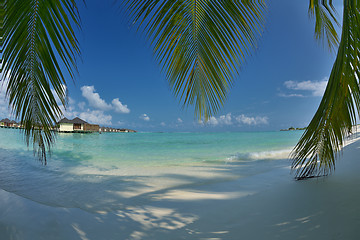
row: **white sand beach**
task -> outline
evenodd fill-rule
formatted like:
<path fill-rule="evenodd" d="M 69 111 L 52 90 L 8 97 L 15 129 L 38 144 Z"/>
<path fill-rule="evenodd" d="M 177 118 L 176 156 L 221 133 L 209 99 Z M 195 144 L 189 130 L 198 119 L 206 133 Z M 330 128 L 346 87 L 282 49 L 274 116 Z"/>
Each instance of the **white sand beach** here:
<path fill-rule="evenodd" d="M 302 181 L 294 181 L 289 168 L 283 168 L 250 177 L 203 185 L 196 185 L 165 189 L 143 193 L 132 198 L 133 204 L 123 204 L 121 210 L 91 212 L 77 208 L 64 208 L 44 205 L 0 189 L 0 239 L 80 239 L 84 240 L 103 239 L 260 239 L 360 239 L 360 191 L 360 163 L 359 159 L 360 151 L 360 142 L 354 136 L 352 143 L 345 147 L 342 155 L 337 163 L 337 169 L 333 174 L 327 177 Z"/>

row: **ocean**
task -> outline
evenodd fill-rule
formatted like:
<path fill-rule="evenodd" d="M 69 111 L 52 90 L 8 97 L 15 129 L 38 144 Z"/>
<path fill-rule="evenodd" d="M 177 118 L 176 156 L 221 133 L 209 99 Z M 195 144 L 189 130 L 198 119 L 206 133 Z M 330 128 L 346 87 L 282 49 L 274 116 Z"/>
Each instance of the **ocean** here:
<path fill-rule="evenodd" d="M 59 134 L 46 166 L 42 165 L 34 156 L 32 150 L 27 148 L 24 142 L 24 138 L 20 131 L 15 129 L 0 129 L 0 188 L 39 203 L 55 207 L 78 208 L 91 212 L 106 212 L 121 209 L 128 204 L 142 205 L 162 192 L 174 189 L 185 188 L 244 178 L 271 171 L 278 168 L 290 167 L 291 162 L 288 158 L 290 152 L 304 131 L 268 132 L 176 133 L 114 133 L 92 134 Z"/>

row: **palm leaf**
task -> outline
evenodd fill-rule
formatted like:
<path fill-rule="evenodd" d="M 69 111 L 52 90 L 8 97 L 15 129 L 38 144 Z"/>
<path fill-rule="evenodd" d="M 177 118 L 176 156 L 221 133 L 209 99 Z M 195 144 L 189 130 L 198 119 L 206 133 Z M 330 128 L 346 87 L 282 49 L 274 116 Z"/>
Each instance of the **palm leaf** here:
<path fill-rule="evenodd" d="M 337 14 L 336 10 L 332 4 L 332 1 L 318 0 L 310 0 L 309 9 L 309 15 L 311 18 L 315 18 L 315 38 L 320 42 L 331 50 L 338 49 L 339 39 L 336 29 L 334 25 L 340 26 L 337 18 Z"/>
<path fill-rule="evenodd" d="M 360 108 L 359 69 L 360 45 L 360 1 L 355 1 L 345 0 L 344 3 L 342 34 L 336 59 L 330 75 L 328 84 L 318 110 L 298 143 L 293 151 L 292 156 L 293 160 L 292 169 L 295 171 L 297 179 L 301 179 L 313 176 L 325 175 L 335 169 L 335 162 L 344 142 L 344 138 L 348 136 L 359 112 Z"/>
<path fill-rule="evenodd" d="M 6 77 L 8 81 L 6 92 L 15 117 L 22 122 L 27 144 L 33 143 L 34 149 L 39 155 L 39 159 L 46 161 L 46 152 L 50 149 L 55 137 L 52 127 L 62 114 L 53 94 L 52 88 L 65 107 L 66 103 L 66 92 L 64 87 L 66 83 L 63 71 L 65 69 L 73 79 L 76 71 L 76 56 L 80 54 L 77 40 L 72 25 L 79 26 L 80 21 L 75 0 L 6 0 L 1 3 L 2 10 L 1 21 L 2 25 L 1 37 L 2 81 Z"/>
<path fill-rule="evenodd" d="M 137 0 L 123 0 L 124 6 L 132 23 L 142 29 L 153 45 L 156 59 L 165 71 L 171 87 L 177 97 L 183 102 L 183 106 L 191 105 L 195 106 L 195 113 L 199 119 L 205 118 L 206 120 L 212 115 L 217 112 L 224 102 L 232 82 L 245 58 L 257 47 L 257 39 L 261 34 L 263 29 L 265 6 L 264 1 L 228 1 L 206 0 L 151 0 L 147 1 Z"/>

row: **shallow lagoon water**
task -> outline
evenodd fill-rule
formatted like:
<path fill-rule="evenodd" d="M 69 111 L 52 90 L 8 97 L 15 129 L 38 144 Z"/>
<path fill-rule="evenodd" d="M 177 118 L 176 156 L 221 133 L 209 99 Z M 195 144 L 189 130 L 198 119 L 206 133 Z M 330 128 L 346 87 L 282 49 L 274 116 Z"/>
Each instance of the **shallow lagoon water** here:
<path fill-rule="evenodd" d="M 290 162 L 287 158 L 291 150 L 301 136 L 302 131 L 282 132 L 238 132 L 216 133 L 114 133 L 92 134 L 59 134 L 47 166 L 42 165 L 33 155 L 32 150 L 26 147 L 20 131 L 15 129 L 0 129 L 0 188 L 48 206 L 79 208 L 90 212 L 109 211 L 120 209 L 128 204 L 142 205 L 155 194 L 173 188 L 178 188 L 227 181 L 239 178 L 244 178 L 276 169 L 289 166 Z"/>
<path fill-rule="evenodd" d="M 358 159 L 360 146 L 358 133 L 347 139 L 354 143 L 345 147 L 334 174 L 325 178 L 315 178 L 304 181 L 295 181 L 290 173 L 290 162 L 287 158 L 290 150 L 296 143 L 302 132 L 230 133 L 148 133 L 126 134 L 60 134 L 47 166 L 42 166 L 25 146 L 19 131 L 10 129 L 0 129 L 0 239 L 81 239 L 85 240 L 106 239 L 152 240 L 187 239 L 359 239 L 359 208 L 360 195 L 358 191 L 360 163 Z"/>

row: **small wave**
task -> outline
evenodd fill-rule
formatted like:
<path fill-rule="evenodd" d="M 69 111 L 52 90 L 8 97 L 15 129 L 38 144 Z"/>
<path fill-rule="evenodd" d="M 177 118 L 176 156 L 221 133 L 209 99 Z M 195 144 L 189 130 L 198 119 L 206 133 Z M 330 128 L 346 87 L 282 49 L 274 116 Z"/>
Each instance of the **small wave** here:
<path fill-rule="evenodd" d="M 231 156 L 226 159 L 226 162 L 231 162 L 242 161 L 240 162 L 249 161 L 259 160 L 274 159 L 272 160 L 279 159 L 284 159 L 288 158 L 292 149 L 281 149 L 283 150 L 265 151 L 259 152 L 241 153 L 237 153 Z"/>

